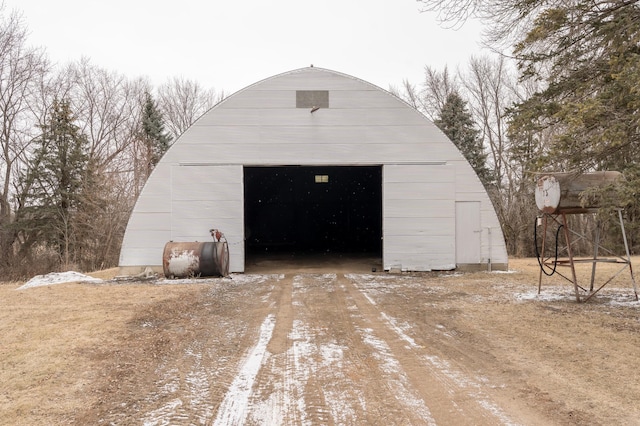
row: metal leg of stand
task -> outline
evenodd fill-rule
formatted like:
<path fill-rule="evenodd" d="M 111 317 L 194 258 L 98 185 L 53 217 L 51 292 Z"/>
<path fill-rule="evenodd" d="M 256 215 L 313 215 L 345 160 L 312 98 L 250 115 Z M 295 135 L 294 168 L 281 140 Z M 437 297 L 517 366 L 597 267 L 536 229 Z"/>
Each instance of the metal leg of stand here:
<path fill-rule="evenodd" d="M 596 272 L 596 268 L 598 256 L 598 250 L 600 242 L 600 223 L 597 219 L 596 222 L 595 238 L 594 245 L 594 253 L 593 257 L 592 270 L 590 286 L 590 293 L 592 293 L 594 289 L 594 284 Z"/>
<path fill-rule="evenodd" d="M 546 238 L 548 219 L 548 215 L 544 213 L 543 218 L 543 233 L 542 244 L 540 254 L 540 262 L 541 262 L 539 274 L 538 295 L 542 294 L 541 293 L 541 284 L 543 272 L 543 268 L 545 263 L 545 248 Z M 537 222 L 536 225 L 537 227 Z"/>
<path fill-rule="evenodd" d="M 631 279 L 634 291 L 636 301 L 638 301 L 638 293 L 633 273 L 632 265 L 631 264 L 631 260 L 626 234 L 624 226 L 622 214 L 622 210 L 618 208 L 618 213 L 622 232 L 625 249 L 630 272 Z"/>
<path fill-rule="evenodd" d="M 581 302 L 579 290 L 573 257 L 571 245 L 570 234 L 566 217 L 566 213 L 562 213 L 563 231 L 564 229 L 565 238 L 571 271 L 575 294 L 577 302 Z"/>

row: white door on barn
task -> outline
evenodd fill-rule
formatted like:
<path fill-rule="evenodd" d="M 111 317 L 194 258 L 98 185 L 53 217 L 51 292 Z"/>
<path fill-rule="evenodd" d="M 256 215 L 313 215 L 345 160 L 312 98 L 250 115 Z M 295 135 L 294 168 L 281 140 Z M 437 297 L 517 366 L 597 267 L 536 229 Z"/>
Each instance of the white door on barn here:
<path fill-rule="evenodd" d="M 469 202 L 456 202 L 455 212 L 456 216 L 456 264 L 479 264 L 481 261 L 481 237 L 480 202 L 473 201 Z"/>

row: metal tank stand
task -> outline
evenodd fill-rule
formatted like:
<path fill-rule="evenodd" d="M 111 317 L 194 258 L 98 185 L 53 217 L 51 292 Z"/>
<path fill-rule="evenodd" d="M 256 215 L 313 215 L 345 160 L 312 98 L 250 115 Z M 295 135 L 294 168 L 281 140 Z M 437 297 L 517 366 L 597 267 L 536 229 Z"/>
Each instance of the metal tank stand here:
<path fill-rule="evenodd" d="M 544 213 L 541 218 L 543 227 L 541 248 L 539 260 L 540 266 L 538 289 L 540 295 L 543 275 L 551 276 L 555 273 L 573 284 L 577 302 L 586 302 L 614 279 L 628 267 L 636 301 L 638 300 L 638 293 L 632 267 L 631 260 L 622 214 L 622 209 L 617 209 L 625 250 L 626 257 L 617 255 L 612 251 L 601 245 L 600 238 L 600 225 L 596 222 L 594 235 L 590 237 L 569 228 L 567 220 L 567 214 L 595 214 L 596 210 L 592 209 L 587 211 L 583 209 L 578 212 L 564 211 L 554 214 Z M 595 289 L 597 263 L 613 263 L 622 266 Z M 575 243 L 583 240 L 590 242 L 593 248 L 593 257 L 574 258 L 572 247 Z M 576 264 L 591 264 L 591 275 L 589 289 L 579 285 L 576 271 Z M 554 222 L 557 226 L 556 231 L 555 253 L 551 256 L 544 255 L 547 242 L 547 230 Z M 569 267 L 571 277 L 558 271 L 557 267 Z M 563 233 L 565 246 L 559 248 L 559 233 L 561 229 Z M 608 257 L 602 257 L 603 252 Z M 564 257 L 559 257 L 561 253 Z"/>

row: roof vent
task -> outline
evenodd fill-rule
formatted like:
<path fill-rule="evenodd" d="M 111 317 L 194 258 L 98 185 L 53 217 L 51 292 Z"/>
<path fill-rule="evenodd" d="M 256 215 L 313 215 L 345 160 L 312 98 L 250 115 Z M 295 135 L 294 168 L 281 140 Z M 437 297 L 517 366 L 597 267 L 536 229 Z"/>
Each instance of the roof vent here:
<path fill-rule="evenodd" d="M 296 108 L 329 108 L 329 91 L 325 90 L 297 90 L 296 93 Z"/>

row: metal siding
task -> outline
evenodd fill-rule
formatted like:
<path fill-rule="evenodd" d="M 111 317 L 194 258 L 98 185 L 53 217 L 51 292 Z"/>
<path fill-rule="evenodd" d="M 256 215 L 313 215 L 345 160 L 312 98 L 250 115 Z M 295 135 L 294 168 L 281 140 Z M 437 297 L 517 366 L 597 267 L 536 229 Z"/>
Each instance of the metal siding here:
<path fill-rule="evenodd" d="M 455 178 L 453 168 L 443 165 L 384 165 L 383 171 L 383 261 L 385 269 L 399 268 L 407 270 L 451 269 L 455 264 L 454 240 L 455 236 L 454 205 L 455 193 L 450 191 Z M 422 180 L 429 175 L 437 176 L 445 182 L 439 185 L 426 184 L 430 189 L 424 192 L 420 188 L 424 182 L 416 182 L 415 179 Z M 420 198 L 415 197 L 416 189 L 422 194 Z M 440 225 L 437 231 L 433 226 L 434 222 Z"/>
<path fill-rule="evenodd" d="M 452 236 L 450 226 L 450 217 L 431 217 L 427 223 L 422 223 L 420 227 L 416 226 L 415 222 L 406 219 L 408 217 L 392 217 L 386 216 L 385 221 L 385 227 L 392 229 L 396 235 L 419 236 L 422 238 L 429 236 Z"/>
<path fill-rule="evenodd" d="M 181 225 L 180 228 L 173 231 L 171 240 L 174 241 L 188 242 L 193 241 L 202 241 L 200 242 L 213 241 L 208 230 L 212 228 L 218 229 L 226 235 L 229 231 L 230 237 L 234 239 L 233 244 L 237 243 L 237 239 L 232 237 L 233 233 L 238 230 L 233 228 L 236 226 L 236 218 L 218 218 L 212 221 L 210 217 L 191 217 Z M 203 225 L 208 223 L 210 227 L 203 231 Z"/>
<path fill-rule="evenodd" d="M 316 164 L 374 164 L 397 163 L 415 163 L 417 158 L 429 161 L 440 162 L 443 156 L 437 157 L 431 154 L 428 148 L 423 145 L 405 145 L 401 151 L 390 141 L 374 144 L 363 144 L 356 139 L 351 143 L 336 144 L 332 143 L 310 143 L 306 141 L 301 141 L 297 144 L 270 143 L 266 144 L 247 143 L 236 147 L 227 146 L 225 152 L 221 154 L 222 147 L 213 145 L 199 145 L 183 144 L 184 152 L 175 160 L 184 163 L 211 163 L 256 165 L 263 164 L 294 164 L 299 165 Z"/>
<path fill-rule="evenodd" d="M 396 268 L 404 270 L 422 271 L 435 270 L 449 270 L 455 268 L 455 261 L 451 254 L 454 250 L 454 241 L 452 236 L 434 236 L 427 238 L 419 236 L 410 236 L 403 240 L 401 245 L 391 245 L 387 250 L 385 247 L 384 268 L 388 270 Z"/>
<path fill-rule="evenodd" d="M 164 246 L 170 239 L 170 233 L 168 227 L 164 230 L 148 230 L 131 228 L 127 227 L 127 238 L 123 242 L 120 261 L 120 266 L 158 265 L 162 265 L 162 253 Z"/>
<path fill-rule="evenodd" d="M 376 126 L 397 125 L 424 125 L 424 118 L 418 114 L 398 108 L 384 108 L 370 109 L 366 108 L 350 109 L 321 109 L 312 114 L 308 108 L 257 108 L 237 109 L 221 108 L 217 110 L 215 114 L 206 115 L 198 121 L 198 125 L 206 126 L 227 125 L 232 122 L 238 125 L 249 125 L 282 126 L 293 125 L 314 127 L 315 126 L 368 125 Z"/>
<path fill-rule="evenodd" d="M 133 247 L 123 245 L 119 265 L 122 267 L 139 266 L 143 267 L 148 266 L 162 266 L 162 253 L 165 243 L 159 244 L 155 248 L 152 240 L 143 247 Z M 160 256 L 158 259 L 157 250 L 153 249 L 159 247 L 160 247 Z"/>
<path fill-rule="evenodd" d="M 170 165 L 159 163 L 153 171 L 146 183 L 134 208 L 134 212 L 154 213 L 161 212 L 170 212 L 170 197 L 168 192 L 166 183 L 170 175 Z"/>
<path fill-rule="evenodd" d="M 298 125 L 276 126 L 235 126 L 227 125 L 195 125 L 190 128 L 188 136 L 181 139 L 181 144 L 204 145 L 212 144 L 221 148 L 231 145 L 241 150 L 244 144 L 267 143 L 297 144 L 306 142 L 319 143 L 351 143 L 376 144 L 382 143 L 395 145 L 397 150 L 401 145 L 429 146 L 429 153 L 447 151 L 451 150 L 440 140 L 441 136 L 431 126 L 399 125 L 382 126 L 368 125 L 340 125 L 306 126 Z M 220 149 L 218 155 L 224 155 L 225 151 Z M 450 155 L 442 158 L 450 159 Z M 168 155 L 174 155 L 170 150 Z"/>
<path fill-rule="evenodd" d="M 171 215 L 167 212 L 142 212 L 138 211 L 138 214 L 132 215 L 129 221 L 128 225 L 135 229 L 146 230 L 152 230 L 163 231 L 167 229 L 167 225 L 170 221 Z"/>
<path fill-rule="evenodd" d="M 401 199 L 405 199 L 409 196 L 416 200 L 428 200 L 432 202 L 436 200 L 450 200 L 455 192 L 455 186 L 453 182 L 386 182 L 390 191 Z M 416 177 L 411 176 L 411 180 Z"/>
<path fill-rule="evenodd" d="M 371 90 L 334 91 L 331 92 L 330 101 L 330 108 L 338 109 L 347 108 L 360 108 L 365 107 L 369 109 L 380 108 L 389 108 L 402 109 L 406 106 L 398 102 L 398 98 L 392 95 L 380 96 L 380 91 L 373 89 Z"/>
<path fill-rule="evenodd" d="M 162 194 L 157 193 L 153 193 L 149 190 L 142 193 L 146 196 L 140 200 L 143 201 L 137 203 L 134 209 L 134 213 L 138 214 L 147 213 L 156 213 L 161 212 L 170 213 L 170 208 L 169 195 L 166 188 Z"/>
<path fill-rule="evenodd" d="M 385 198 L 386 202 L 385 209 L 385 217 L 390 218 L 446 218 L 448 219 L 454 217 L 454 205 L 451 199 L 447 200 L 441 198 L 427 199 L 418 199 L 410 198 L 410 194 L 407 193 L 407 197 L 403 199 L 397 196 L 393 198 Z M 389 188 L 385 186 L 385 191 L 389 192 Z"/>
<path fill-rule="evenodd" d="M 173 241 L 209 241 L 211 237 L 208 230 L 215 227 L 225 234 L 229 243 L 230 272 L 244 272 L 243 215 L 243 183 L 242 166 L 238 165 L 203 166 L 185 166 L 175 165 L 171 171 L 171 185 L 173 189 L 171 204 L 171 236 Z"/>
<path fill-rule="evenodd" d="M 228 98 L 220 104 L 220 109 L 237 109 L 266 108 L 290 108 L 295 105 L 296 94 L 294 90 L 245 90 L 242 96 L 232 96 Z"/>

